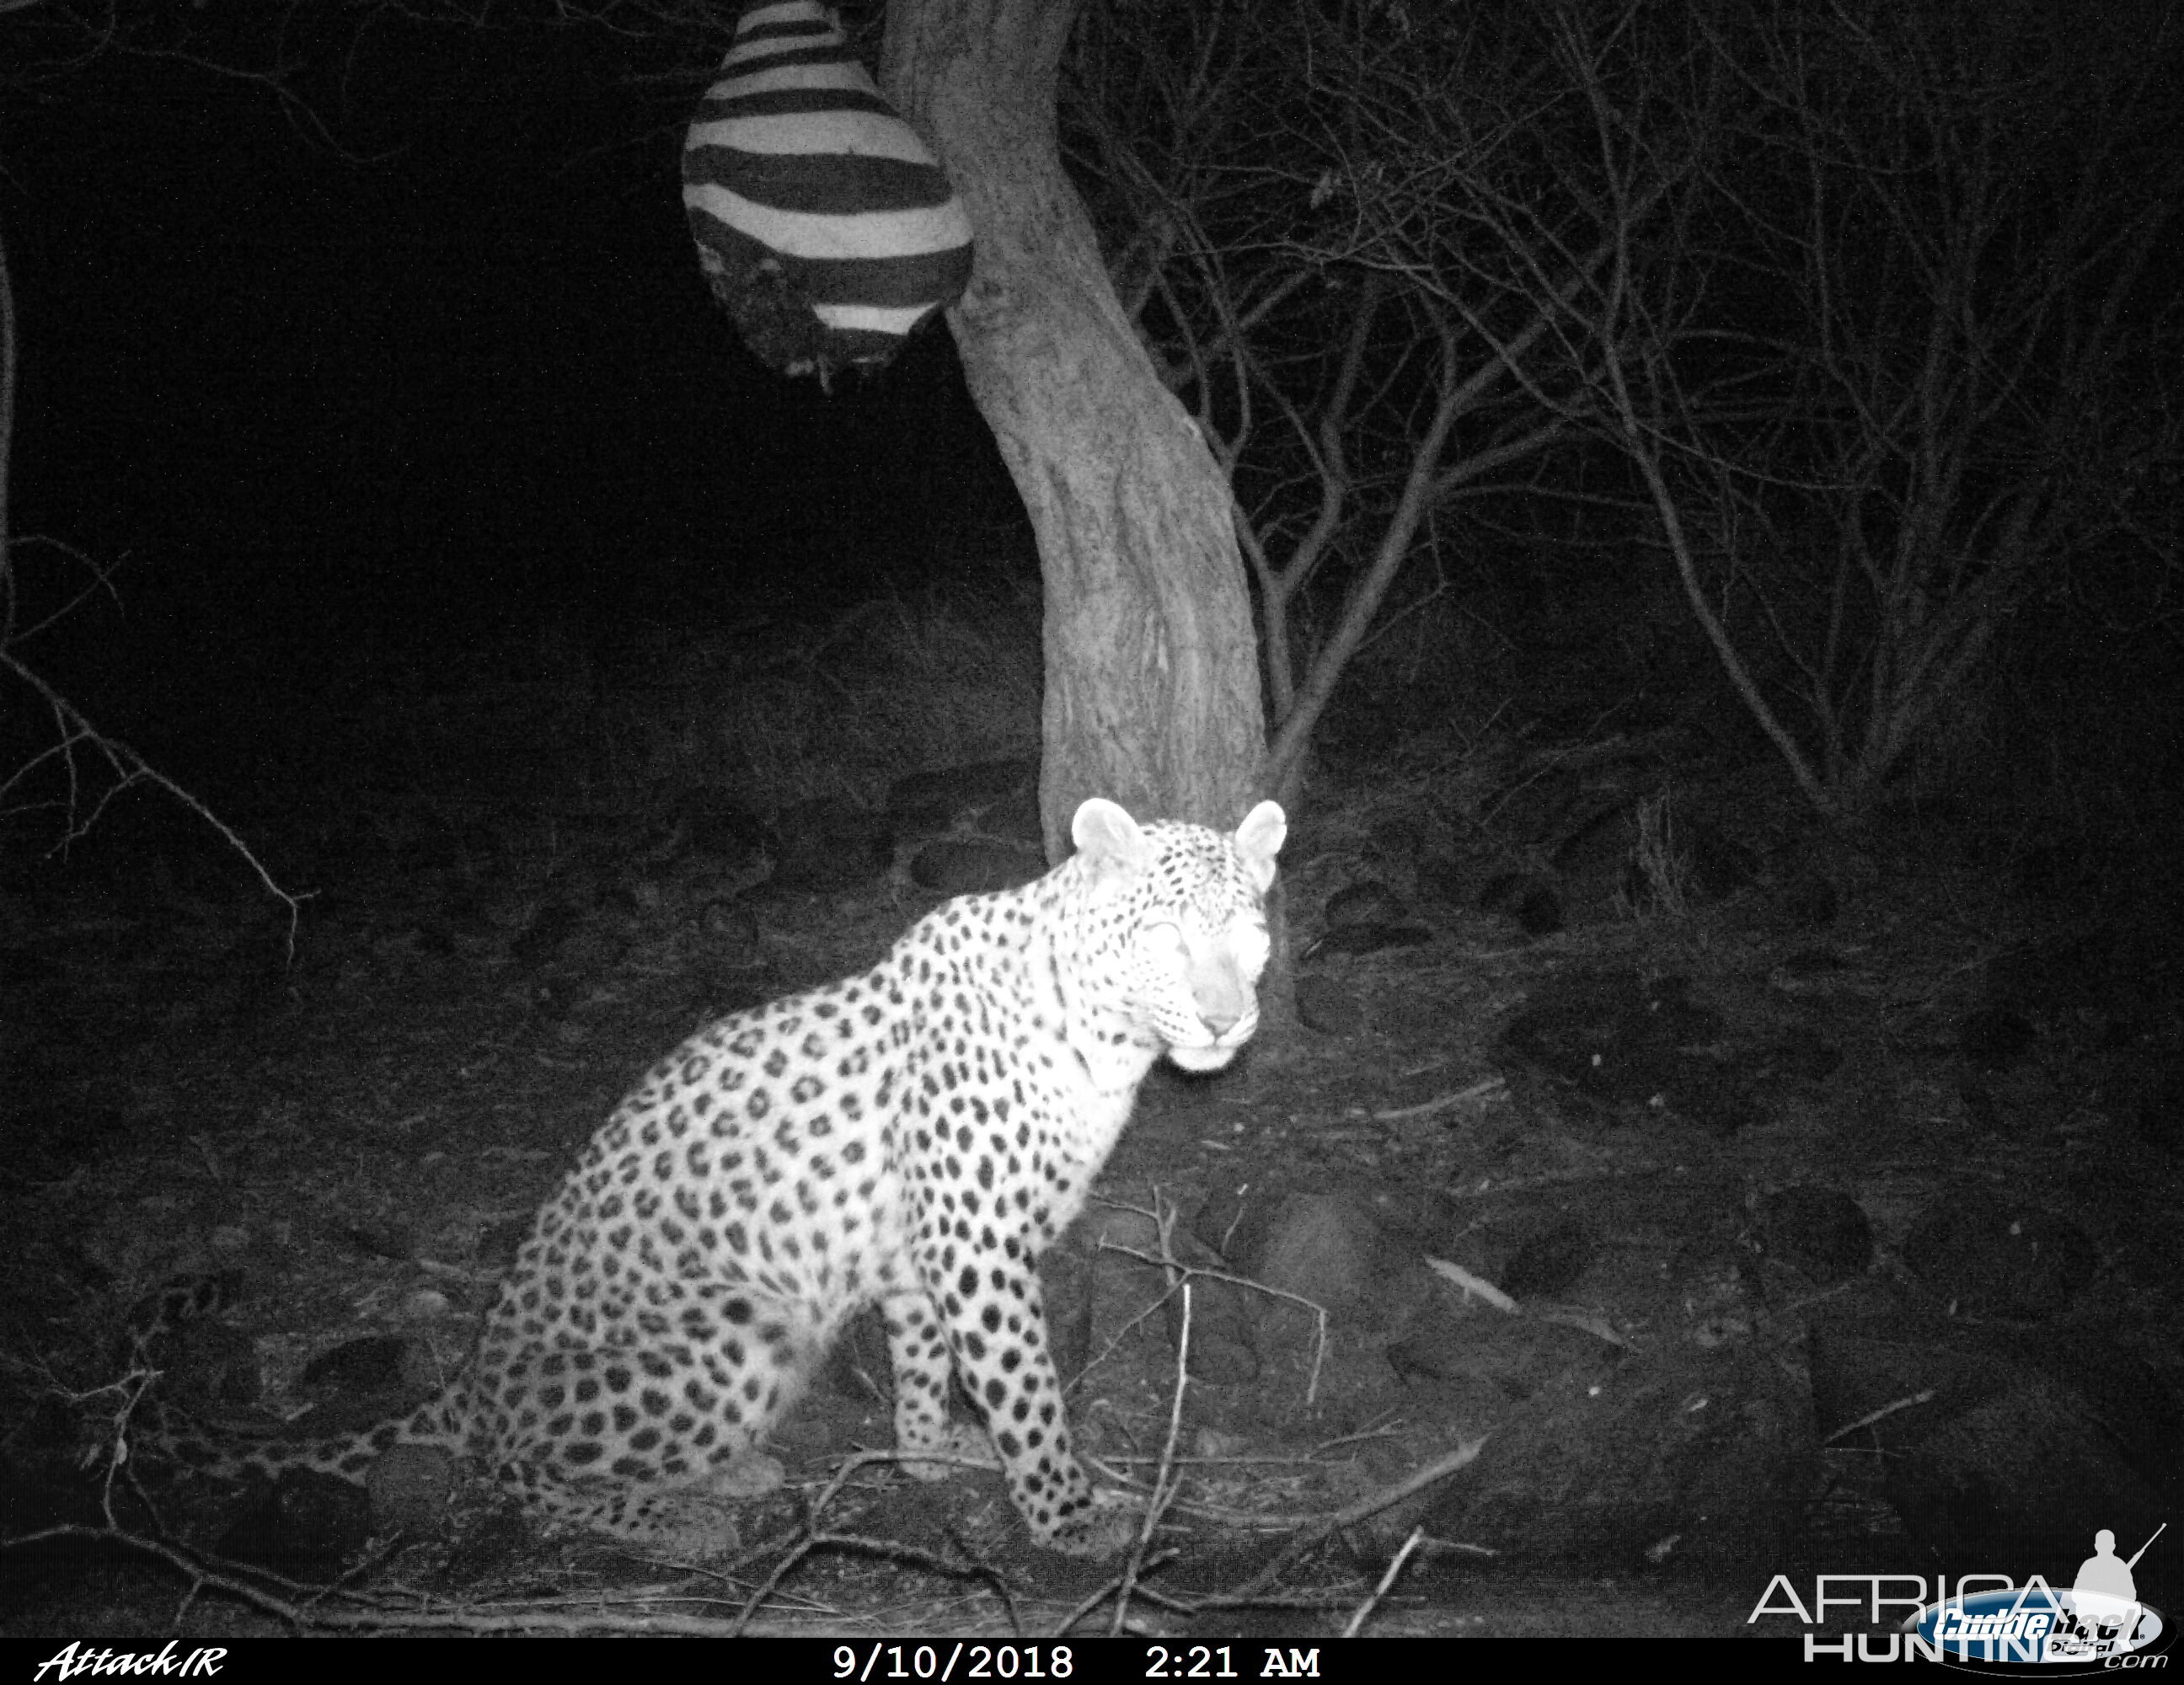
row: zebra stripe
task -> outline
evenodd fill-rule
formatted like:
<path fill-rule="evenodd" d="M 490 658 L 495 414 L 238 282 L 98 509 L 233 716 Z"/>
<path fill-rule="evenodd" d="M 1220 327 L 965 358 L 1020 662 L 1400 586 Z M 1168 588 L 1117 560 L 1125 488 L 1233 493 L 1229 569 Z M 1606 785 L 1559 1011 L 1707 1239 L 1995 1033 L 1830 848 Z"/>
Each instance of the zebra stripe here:
<path fill-rule="evenodd" d="M 883 365 L 912 331 L 960 295 L 971 273 L 970 224 L 938 160 L 887 103 L 855 56 L 831 9 L 813 0 L 782 0 L 751 9 L 740 20 L 720 80 L 705 95 L 687 135 L 682 165 L 684 203 L 705 277 L 755 355 L 785 373 L 829 375 L 844 365 Z"/>

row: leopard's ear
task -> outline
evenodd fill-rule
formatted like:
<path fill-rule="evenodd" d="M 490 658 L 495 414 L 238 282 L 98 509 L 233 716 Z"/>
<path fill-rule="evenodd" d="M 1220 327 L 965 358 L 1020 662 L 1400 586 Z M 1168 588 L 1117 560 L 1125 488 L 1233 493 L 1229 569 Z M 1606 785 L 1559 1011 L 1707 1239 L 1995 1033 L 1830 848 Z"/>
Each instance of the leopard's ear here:
<path fill-rule="evenodd" d="M 1262 893 L 1271 885 L 1275 873 L 1275 857 L 1286 837 L 1286 818 L 1282 808 L 1268 799 L 1259 804 L 1248 814 L 1235 834 L 1234 845 L 1251 877 Z"/>
<path fill-rule="evenodd" d="M 1123 808 L 1111 800 L 1095 797 L 1082 803 L 1072 820 L 1072 841 L 1099 877 L 1135 877 L 1150 868 L 1155 857 L 1154 848 L 1140 826 Z"/>

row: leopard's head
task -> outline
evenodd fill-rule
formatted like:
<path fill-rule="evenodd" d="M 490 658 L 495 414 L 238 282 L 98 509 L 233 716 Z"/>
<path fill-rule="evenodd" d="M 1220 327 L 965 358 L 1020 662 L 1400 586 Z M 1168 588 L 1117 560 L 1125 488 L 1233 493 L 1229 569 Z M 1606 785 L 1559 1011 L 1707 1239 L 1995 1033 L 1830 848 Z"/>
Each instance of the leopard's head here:
<path fill-rule="evenodd" d="M 1225 1067 L 1254 1033 L 1258 1021 L 1257 987 L 1270 951 L 1263 904 L 1287 826 L 1282 808 L 1269 800 L 1255 807 L 1232 837 L 1188 824 L 1157 820 L 1141 826 L 1117 804 L 1095 798 L 1081 805 L 1072 822 L 1072 837 L 1092 876 L 1099 924 L 1117 946 L 1119 1005 L 1140 1046 L 1161 1045 L 1179 1068 L 1206 1072 Z"/>

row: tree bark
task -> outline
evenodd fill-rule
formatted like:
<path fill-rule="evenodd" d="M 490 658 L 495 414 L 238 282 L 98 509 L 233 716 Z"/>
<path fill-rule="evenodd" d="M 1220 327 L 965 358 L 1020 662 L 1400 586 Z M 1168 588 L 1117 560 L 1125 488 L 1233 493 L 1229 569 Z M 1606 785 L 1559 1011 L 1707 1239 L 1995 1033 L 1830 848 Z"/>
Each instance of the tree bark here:
<path fill-rule="evenodd" d="M 1114 294 L 1088 214 L 1060 164 L 1056 112 L 1057 65 L 1077 10 L 1076 0 L 892 0 L 881 81 L 896 108 L 933 140 L 968 208 L 977 241 L 976 268 L 967 295 L 949 314 L 973 398 L 994 431 L 1038 535 L 1045 587 L 1045 692 L 1040 809 L 1050 859 L 1068 854 L 1070 819 L 1085 797 L 1107 795 L 1139 815 L 1184 818 L 1228 830 L 1263 792 L 1265 730 L 1246 579 L 1232 526 L 1230 489 L 1195 425 L 1158 378 Z"/>

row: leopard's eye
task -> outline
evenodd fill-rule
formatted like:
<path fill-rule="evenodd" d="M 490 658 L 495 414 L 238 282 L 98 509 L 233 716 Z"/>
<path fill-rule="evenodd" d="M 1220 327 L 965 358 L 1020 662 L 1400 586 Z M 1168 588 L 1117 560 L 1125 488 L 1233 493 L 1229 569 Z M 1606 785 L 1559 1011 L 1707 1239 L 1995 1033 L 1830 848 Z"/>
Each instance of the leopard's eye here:
<path fill-rule="evenodd" d="M 1190 951 L 1188 938 L 1179 924 L 1173 920 L 1164 920 L 1147 924 L 1140 931 L 1140 939 L 1150 950 L 1169 952 L 1188 959 Z"/>

